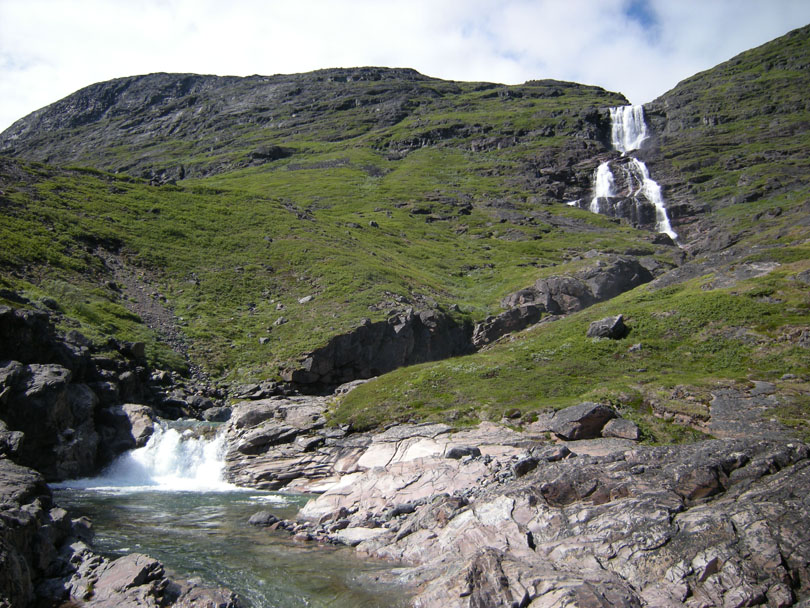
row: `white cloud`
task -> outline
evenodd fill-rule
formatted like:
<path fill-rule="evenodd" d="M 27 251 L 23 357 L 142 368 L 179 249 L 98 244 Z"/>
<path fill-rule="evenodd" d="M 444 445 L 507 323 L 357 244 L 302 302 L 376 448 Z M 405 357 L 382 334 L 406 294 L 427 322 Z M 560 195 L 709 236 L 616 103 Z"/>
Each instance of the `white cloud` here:
<path fill-rule="evenodd" d="M 623 92 L 633 102 L 646 102 L 669 89 L 682 79 L 810 21 L 810 4 L 804 0 L 493 0 L 234 0 L 227 2 L 205 0 L 0 0 L 0 129 L 28 113 L 91 83 L 117 77 L 158 71 L 240 75 L 290 73 L 337 66 L 377 65 L 412 67 L 428 75 L 457 80 L 481 80 L 515 83 L 534 78 L 554 78 L 595 84 Z M 627 13 L 632 4 L 645 7 L 643 13 L 657 20 L 651 30 Z"/>

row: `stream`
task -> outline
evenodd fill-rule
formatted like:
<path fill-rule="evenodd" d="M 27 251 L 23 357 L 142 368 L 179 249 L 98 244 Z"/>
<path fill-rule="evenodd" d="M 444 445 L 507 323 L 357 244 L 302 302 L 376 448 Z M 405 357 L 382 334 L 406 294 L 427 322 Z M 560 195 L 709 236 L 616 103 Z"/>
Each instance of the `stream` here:
<path fill-rule="evenodd" d="M 396 568 L 389 563 L 361 560 L 351 548 L 296 542 L 284 531 L 270 531 L 247 523 L 252 513 L 267 509 L 282 518 L 292 518 L 307 501 L 308 496 L 248 490 L 229 485 L 222 480 L 222 439 L 211 426 L 196 424 L 184 428 L 158 427 L 146 447 L 124 454 L 97 478 L 68 481 L 53 487 L 56 503 L 70 511 L 73 516 L 87 515 L 93 522 L 96 533 L 94 544 L 95 551 L 112 558 L 133 552 L 145 553 L 161 561 L 169 573 L 179 578 L 199 578 L 209 585 L 227 586 L 238 594 L 245 608 L 327 607 L 332 608 L 384 608 L 407 605 L 407 595 L 402 585 L 395 582 Z"/>

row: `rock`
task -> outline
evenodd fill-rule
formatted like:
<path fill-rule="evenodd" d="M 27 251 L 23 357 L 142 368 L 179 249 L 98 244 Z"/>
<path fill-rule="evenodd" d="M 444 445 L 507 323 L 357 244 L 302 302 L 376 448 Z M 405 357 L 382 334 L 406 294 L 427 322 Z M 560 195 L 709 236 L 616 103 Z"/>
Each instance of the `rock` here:
<path fill-rule="evenodd" d="M 621 418 L 615 418 L 608 421 L 602 430 L 602 436 L 607 437 L 613 437 L 638 441 L 641 435 L 638 426 L 631 421 Z"/>
<path fill-rule="evenodd" d="M 481 452 L 479 448 L 474 446 L 453 446 L 445 452 L 445 458 L 458 459 L 469 457 L 475 458 L 481 456 Z"/>
<path fill-rule="evenodd" d="M 512 294 L 502 301 L 503 307 L 512 308 L 527 305 L 533 305 L 543 312 L 554 314 L 566 314 L 580 310 L 594 304 L 611 298 L 652 280 L 654 275 L 637 259 L 632 257 L 609 255 L 571 276 L 554 276 L 537 280 L 535 285 Z"/>
<path fill-rule="evenodd" d="M 119 454 L 131 449 L 145 446 L 154 431 L 156 417 L 152 409 L 148 406 L 137 404 L 124 404 L 100 410 L 98 416 L 98 426 L 102 441 L 101 452 L 102 460 L 110 461 Z"/>
<path fill-rule="evenodd" d="M 314 295 L 307 295 L 297 300 L 301 304 L 305 304 L 310 302 L 314 299 Z"/>
<path fill-rule="evenodd" d="M 300 368 L 286 370 L 281 374 L 284 380 L 303 387 L 324 385 L 332 387 L 355 380 L 373 377 L 405 365 L 437 360 L 468 353 L 474 350 L 471 341 L 472 327 L 465 324 L 460 325 L 450 316 L 440 311 L 426 310 L 417 312 L 410 310 L 405 313 L 374 323 L 366 319 L 353 331 L 333 337 L 327 345 L 309 353 L 305 358 Z"/>
<path fill-rule="evenodd" d="M 567 440 L 592 439 L 600 436 L 603 428 L 608 421 L 616 417 L 615 411 L 610 407 L 590 402 L 585 402 L 580 404 L 566 408 L 557 412 L 551 422 L 551 430 L 560 437 Z"/>
<path fill-rule="evenodd" d="M 95 429 L 94 412 L 98 399 L 87 385 L 71 383 L 72 371 L 57 364 L 36 364 L 22 365 L 16 362 L 9 362 L 0 373 L 0 386 L 5 385 L 0 398 L 0 416 L 9 431 L 23 432 L 24 442 L 15 441 L 18 461 L 43 472 L 49 480 L 92 474 L 96 465 L 96 452 L 99 439 Z"/>
<path fill-rule="evenodd" d="M 288 322 L 288 318 L 282 316 L 280 317 L 274 321 L 273 325 L 275 326 L 279 326 L 284 324 Z"/>
<path fill-rule="evenodd" d="M 804 573 L 793 597 L 784 580 L 791 568 L 810 571 L 810 543 L 798 540 L 807 537 L 810 509 L 803 493 L 795 490 L 810 484 L 810 446 L 795 443 L 736 440 L 667 447 L 640 447 L 602 457 L 566 459 L 547 463 L 503 484 L 490 484 L 461 508 L 443 508 L 450 496 L 415 503 L 417 509 L 398 520 L 399 533 L 362 540 L 364 554 L 409 562 L 416 568 L 409 576 L 421 583 L 414 604 L 454 608 L 512 605 L 560 608 L 567 606 L 711 606 L 776 604 L 790 605 L 810 598 L 810 586 Z M 410 487 L 394 482 L 400 476 L 395 466 L 386 478 L 379 469 L 365 473 L 381 488 L 388 488 L 387 501 L 394 502 Z M 359 522 L 370 515 L 379 503 L 365 499 L 353 503 L 358 510 L 351 518 Z M 361 497 L 345 488 L 343 495 Z M 362 477 L 354 483 L 367 484 Z"/>
<path fill-rule="evenodd" d="M 515 307 L 494 317 L 489 317 L 484 321 L 476 325 L 473 332 L 472 341 L 473 345 L 478 348 L 490 343 L 507 334 L 521 330 L 540 321 L 542 314 L 541 309 L 534 305 L 529 304 Z"/>
<path fill-rule="evenodd" d="M 10 431 L 5 423 L 0 419 L 0 458 L 5 457 L 13 458 L 18 455 L 21 449 L 24 438 L 24 433 L 17 431 Z"/>
<path fill-rule="evenodd" d="M 255 513 L 249 518 L 248 523 L 252 525 L 259 526 L 270 526 L 278 522 L 280 519 L 268 511 L 260 511 Z"/>
<path fill-rule="evenodd" d="M 608 317 L 591 323 L 587 332 L 587 337 L 594 338 L 622 339 L 627 333 L 628 329 L 624 323 L 622 314 L 616 316 Z"/>
<path fill-rule="evenodd" d="M 533 457 L 527 457 L 519 460 L 512 465 L 512 472 L 516 478 L 521 477 L 525 475 L 536 468 L 538 464 L 538 460 Z"/>
<path fill-rule="evenodd" d="M 338 530 L 334 536 L 340 543 L 351 546 L 356 546 L 362 542 L 377 538 L 389 532 L 384 528 L 347 528 L 342 530 Z"/>
<path fill-rule="evenodd" d="M 215 422 L 227 422 L 230 418 L 232 414 L 232 410 L 231 407 L 225 406 L 215 407 L 207 409 L 203 412 L 203 417 L 206 421 Z"/>

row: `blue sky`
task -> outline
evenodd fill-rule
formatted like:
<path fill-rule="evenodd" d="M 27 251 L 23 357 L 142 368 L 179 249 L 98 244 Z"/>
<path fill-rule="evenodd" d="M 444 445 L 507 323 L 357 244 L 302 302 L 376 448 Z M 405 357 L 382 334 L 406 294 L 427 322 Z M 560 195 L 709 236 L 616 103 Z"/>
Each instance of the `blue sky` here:
<path fill-rule="evenodd" d="M 634 104 L 648 102 L 689 76 L 810 22 L 810 0 L 227 0 L 0 0 L 0 130 L 31 112 L 92 83 L 117 77 L 161 71 L 236 75 L 294 73 L 322 68 L 372 65 L 413 68 L 428 75 L 453 80 L 480 80 L 513 84 L 531 79 L 554 78 L 593 84 L 624 93 Z"/>

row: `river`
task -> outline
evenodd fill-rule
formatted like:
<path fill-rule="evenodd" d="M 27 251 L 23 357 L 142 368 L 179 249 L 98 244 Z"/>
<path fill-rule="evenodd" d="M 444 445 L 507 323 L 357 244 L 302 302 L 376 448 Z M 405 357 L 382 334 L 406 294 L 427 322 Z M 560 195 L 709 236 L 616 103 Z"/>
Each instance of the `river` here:
<path fill-rule="evenodd" d="M 296 542 L 285 532 L 262 529 L 248 524 L 249 516 L 260 510 L 268 510 L 282 518 L 291 518 L 309 500 L 307 496 L 239 489 L 222 481 L 222 439 L 209 427 L 198 425 L 194 428 L 159 428 L 145 447 L 123 455 L 99 477 L 62 483 L 54 488 L 56 503 L 70 510 L 73 516 L 86 515 L 92 519 L 96 533 L 95 550 L 111 558 L 132 552 L 145 553 L 161 561 L 170 573 L 181 578 L 200 577 L 206 584 L 226 586 L 237 593 L 245 606 L 255 608 L 327 607 L 332 608 L 386 608 L 408 604 L 403 585 L 396 584 L 396 569 L 390 564 L 360 559 L 351 548 Z"/>

